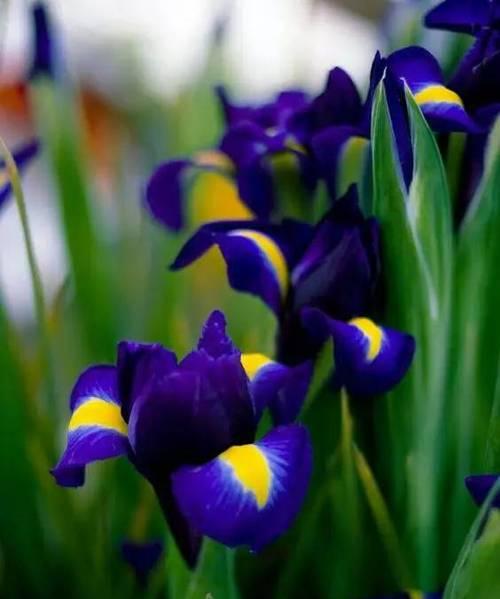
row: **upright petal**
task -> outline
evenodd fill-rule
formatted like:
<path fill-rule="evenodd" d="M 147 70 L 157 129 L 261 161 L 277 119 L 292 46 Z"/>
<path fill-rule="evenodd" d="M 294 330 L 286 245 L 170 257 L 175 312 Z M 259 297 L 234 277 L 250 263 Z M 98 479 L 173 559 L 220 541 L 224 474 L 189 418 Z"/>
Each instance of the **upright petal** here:
<path fill-rule="evenodd" d="M 253 404 L 249 394 L 247 377 L 241 365 L 239 352 L 221 353 L 221 345 L 215 344 L 217 358 L 213 357 L 205 348 L 214 349 L 213 337 L 224 334 L 224 329 L 219 320 L 220 313 L 215 313 L 208 321 L 201 342 L 201 349 L 189 353 L 171 373 L 153 378 L 133 404 L 129 422 L 129 437 L 133 452 L 132 458 L 138 470 L 154 484 L 168 472 L 184 464 L 197 464 L 206 462 L 220 453 L 224 448 L 236 443 L 245 443 L 253 441 L 256 427 Z M 206 329 L 215 329 L 209 336 Z"/>
<path fill-rule="evenodd" d="M 68 427 L 67 446 L 57 466 L 51 472 L 59 485 L 66 486 L 81 486 L 84 482 L 85 465 L 91 462 L 126 454 L 128 449 L 127 426 L 121 415 L 117 394 L 116 369 L 112 366 L 93 366 L 82 373 L 75 385 L 70 399 L 71 417 Z"/>
<path fill-rule="evenodd" d="M 303 320 L 308 331 L 316 338 L 325 340 L 329 337 L 333 337 L 335 366 L 335 383 L 340 387 L 345 387 L 348 393 L 355 395 L 375 395 L 387 392 L 401 381 L 410 366 L 413 358 L 415 347 L 414 339 L 409 335 L 392 329 L 380 327 L 368 318 L 354 318 L 347 323 L 331 319 L 317 309 L 304 309 Z"/>
<path fill-rule="evenodd" d="M 337 200 L 331 209 L 316 227 L 311 242 L 292 272 L 292 280 L 294 287 L 293 305 L 297 313 L 303 306 L 316 306 L 338 319 L 347 319 L 369 309 L 379 274 L 379 244 L 378 223 L 373 219 L 365 219 L 359 208 L 356 189 L 353 185 L 343 197 Z"/>
<path fill-rule="evenodd" d="M 120 399 L 122 416 L 127 423 L 135 399 L 140 396 L 145 387 L 150 384 L 154 377 L 161 378 L 169 374 L 177 366 L 177 359 L 174 353 L 168 350 L 159 344 L 140 343 L 128 341 L 123 341 L 118 344 L 117 357 L 117 375 L 118 395 Z"/>
<path fill-rule="evenodd" d="M 225 355 L 232 355 L 238 352 L 232 341 L 226 333 L 226 319 L 222 312 L 216 310 L 211 313 L 203 327 L 201 335 L 198 344 L 198 349 L 206 351 L 212 358 L 218 358 Z"/>
<path fill-rule="evenodd" d="M 312 375 L 313 367 L 312 362 L 306 362 L 294 367 L 289 367 L 274 361 L 261 353 L 250 353 L 241 355 L 241 361 L 250 382 L 250 391 L 255 407 L 257 420 L 259 420 L 265 408 L 269 408 L 275 425 L 288 424 L 294 421 L 299 414 L 306 396 Z"/>
<path fill-rule="evenodd" d="M 477 132 L 481 129 L 466 112 L 462 100 L 457 93 L 444 85 L 443 78 L 439 64 L 432 54 L 422 47 L 411 46 L 392 53 L 387 59 L 387 67 L 396 79 L 402 79 L 407 83 L 423 113 L 433 129 L 439 132 L 459 131 L 472 132 Z"/>
<path fill-rule="evenodd" d="M 474 475 L 468 476 L 465 480 L 466 487 L 477 505 L 481 505 L 485 501 L 491 490 L 497 481 L 500 475 L 496 474 L 483 474 L 479 475 Z M 492 502 L 492 507 L 500 509 L 500 492 L 498 492 Z"/>
<path fill-rule="evenodd" d="M 307 490 L 312 464 L 312 452 L 308 434 L 305 428 L 297 424 L 275 428 L 257 443 L 230 447 L 213 460 L 202 466 L 181 468 L 172 474 L 173 490 L 185 518 L 201 533 L 229 546 L 247 545 L 256 552 L 283 533 L 291 524 L 302 504 Z"/>

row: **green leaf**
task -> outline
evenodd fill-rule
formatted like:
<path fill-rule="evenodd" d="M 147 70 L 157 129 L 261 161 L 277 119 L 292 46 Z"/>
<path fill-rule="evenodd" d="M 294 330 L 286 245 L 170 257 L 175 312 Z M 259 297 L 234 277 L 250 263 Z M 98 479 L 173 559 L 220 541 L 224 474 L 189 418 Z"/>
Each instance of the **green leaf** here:
<path fill-rule="evenodd" d="M 407 88 L 406 99 L 410 123 L 413 154 L 413 171 L 410 189 L 406 190 L 403 182 L 383 83 L 376 92 L 372 121 L 372 145 L 374 192 L 374 213 L 381 225 L 383 260 L 388 300 L 386 318 L 393 326 L 410 332 L 416 339 L 417 351 L 409 375 L 380 408 L 386 412 L 387 429 L 381 429 L 381 439 L 387 438 L 394 456 L 390 474 L 394 479 L 394 493 L 397 498 L 408 492 L 407 528 L 410 532 L 408 542 L 414 544 L 419 582 L 429 588 L 435 583 L 437 542 L 436 513 L 441 442 L 440 425 L 443 414 L 443 394 L 450 298 L 450 275 L 452 259 L 452 225 L 446 176 L 437 144 L 431 130 Z M 407 471 L 406 490 L 401 474 Z"/>
<path fill-rule="evenodd" d="M 498 567 L 498 558 L 500 551 L 500 511 L 490 509 L 491 505 L 500 488 L 500 484 L 497 480 L 480 510 L 469 532 L 445 589 L 444 599 L 492 599 L 500 595 L 500 575 Z"/>
<path fill-rule="evenodd" d="M 236 555 L 235 550 L 228 548 L 209 539 L 205 538 L 203 542 L 203 546 L 197 567 L 191 573 L 186 566 L 173 542 L 169 544 L 167 563 L 167 582 L 170 599 L 193 599 L 204 598 L 210 595 L 215 599 L 221 598 L 228 599 L 238 599 L 239 595 L 236 584 L 234 567 L 234 563 Z"/>
<path fill-rule="evenodd" d="M 490 464 L 499 461 L 492 453 L 495 447 L 491 435 L 497 426 L 494 421 L 498 419 L 498 407 L 493 405 L 500 352 L 500 340 L 498 334 L 500 326 L 500 287 L 497 282 L 497 271 L 500 260 L 500 196 L 500 119 L 495 125 L 490 136 L 486 154 L 483 177 L 466 214 L 457 238 L 457 249 L 454 273 L 454 296 L 450 373 L 450 406 L 455 410 L 453 431 L 456 448 L 454 478 L 457 488 L 453 520 L 463 524 L 453 527 L 452 532 L 455 536 L 451 546 L 458 544 L 471 515 L 471 507 L 466 497 L 458 492 L 464 476 L 484 467 L 484 455 L 487 448 Z M 488 422 L 491 414 L 492 420 L 488 436 Z"/>

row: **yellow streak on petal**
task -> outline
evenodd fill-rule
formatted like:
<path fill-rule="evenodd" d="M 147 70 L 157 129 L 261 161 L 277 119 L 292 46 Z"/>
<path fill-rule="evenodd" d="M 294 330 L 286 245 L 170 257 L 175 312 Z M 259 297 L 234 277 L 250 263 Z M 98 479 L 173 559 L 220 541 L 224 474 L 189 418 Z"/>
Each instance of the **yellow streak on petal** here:
<path fill-rule="evenodd" d="M 454 104 L 463 107 L 463 103 L 460 97 L 452 90 L 442 85 L 437 84 L 435 85 L 430 85 L 425 87 L 415 94 L 415 99 L 418 105 L 437 103 L 441 103 Z"/>
<path fill-rule="evenodd" d="M 266 505 L 270 495 L 272 479 L 272 473 L 267 459 L 264 453 L 254 444 L 249 444 L 240 446 L 233 446 L 218 456 L 220 459 L 232 468 L 234 476 L 246 491 L 250 492 L 254 495 L 258 508 L 261 509 Z"/>
<path fill-rule="evenodd" d="M 77 408 L 73 413 L 69 423 L 68 430 L 72 431 L 79 427 L 88 426 L 97 426 L 114 430 L 125 435 L 127 434 L 127 425 L 121 415 L 120 406 L 110 402 L 95 397 L 91 397 Z"/>
<path fill-rule="evenodd" d="M 371 362 L 378 356 L 381 350 L 384 339 L 384 334 L 382 328 L 376 325 L 374 322 L 367 318 L 362 317 L 353 319 L 348 323 L 355 327 L 362 332 L 362 333 L 368 341 L 368 347 L 366 355 L 366 359 Z"/>
<path fill-rule="evenodd" d="M 278 282 L 279 288 L 283 298 L 288 291 L 289 277 L 288 267 L 284 256 L 278 245 L 268 236 L 258 231 L 242 230 L 234 230 L 230 235 L 243 237 L 252 241 L 264 255 L 274 272 Z"/>
<path fill-rule="evenodd" d="M 273 360 L 272 360 L 263 354 L 259 353 L 249 353 L 241 355 L 241 363 L 249 379 L 252 380 L 257 374 L 261 368 L 269 364 L 273 364 Z"/>

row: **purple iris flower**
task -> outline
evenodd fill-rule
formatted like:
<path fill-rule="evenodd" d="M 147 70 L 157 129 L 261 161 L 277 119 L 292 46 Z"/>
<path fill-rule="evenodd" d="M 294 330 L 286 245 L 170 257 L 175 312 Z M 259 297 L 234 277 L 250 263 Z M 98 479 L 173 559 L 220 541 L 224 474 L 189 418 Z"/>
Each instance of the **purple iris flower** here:
<path fill-rule="evenodd" d="M 179 361 L 173 353 L 158 344 L 119 343 L 116 365 L 97 365 L 85 370 L 76 382 L 70 398 L 71 417 L 68 428 L 67 447 L 52 473 L 59 485 L 76 487 L 84 483 L 85 466 L 93 461 L 126 455 L 135 467 L 153 486 L 172 533 L 189 566 L 196 564 L 203 534 L 231 547 L 246 545 L 257 551 L 285 531 L 297 514 L 305 496 L 311 471 L 311 446 L 306 428 L 295 424 L 279 424 L 259 440 L 255 440 L 257 424 L 264 409 L 269 407 L 276 421 L 289 422 L 294 418 L 307 390 L 308 371 L 286 367 L 258 354 L 241 354 L 226 334 L 224 314 L 216 311 L 208 318 L 196 349 Z"/>
<path fill-rule="evenodd" d="M 358 119 L 344 122 L 322 129 L 312 138 L 311 143 L 320 174 L 326 181 L 331 195 L 335 197 L 339 194 L 338 180 L 343 170 L 346 158 L 357 159 L 360 163 L 365 159 L 370 137 L 372 104 L 376 87 L 383 79 L 401 168 L 405 185 L 408 189 L 412 179 L 413 161 L 409 125 L 403 86 L 408 86 L 432 129 L 437 133 L 454 131 L 475 132 L 482 131 L 482 126 L 470 116 L 458 94 L 445 85 L 440 66 L 432 54 L 423 48 L 415 46 L 410 46 L 397 51 L 384 58 L 377 53 L 372 64 L 369 89 L 365 102 L 357 111 Z"/>
<path fill-rule="evenodd" d="M 19 172 L 21 174 L 39 152 L 39 144 L 38 140 L 32 140 L 19 146 L 12 151 L 12 156 Z M 0 210 L 12 192 L 12 187 L 6 172 L 6 165 L 4 160 L 0 158 L 0 170 L 3 171 L 3 180 L 0 186 Z"/>
<path fill-rule="evenodd" d="M 298 89 L 281 92 L 272 102 L 254 106 L 233 104 L 224 88 L 218 87 L 216 91 L 221 103 L 226 129 L 216 149 L 203 152 L 192 158 L 178 159 L 161 164 L 155 169 L 146 186 L 145 199 L 152 216 L 171 230 L 179 230 L 185 225 L 185 205 L 191 184 L 196 178 L 207 172 L 215 172 L 235 182 L 241 200 L 256 217 L 268 219 L 275 208 L 277 158 L 285 157 L 286 167 L 298 172 L 305 190 L 310 193 L 314 190 L 317 180 L 311 160 L 305 149 L 297 140 L 289 126 L 292 116 L 308 103 L 306 94 Z"/>
<path fill-rule="evenodd" d="M 467 137 L 462 162 L 467 167 L 460 170 L 459 196 L 457 200 L 459 218 L 463 215 L 480 180 L 483 171 L 485 150 L 489 132 L 493 123 L 500 112 L 500 2 L 496 0 L 445 0 L 426 14 L 425 23 L 426 27 L 466 33 L 472 35 L 476 38 L 449 81 L 449 87 L 462 99 L 464 106 L 479 124 L 480 129 Z"/>
<path fill-rule="evenodd" d="M 365 395 L 384 392 L 399 382 L 411 363 L 414 349 L 414 339 L 408 335 L 379 327 L 364 315 L 372 311 L 379 272 L 379 235 L 377 222 L 373 218 L 365 219 L 359 208 L 356 189 L 353 185 L 344 197 L 339 199 L 316 227 L 285 219 L 280 225 L 257 221 L 220 221 L 202 226 L 183 247 L 172 265 L 173 270 L 186 267 L 199 258 L 212 246 L 218 246 L 226 263 L 229 282 L 234 289 L 255 295 L 264 301 L 276 315 L 279 322 L 278 355 L 282 362 L 296 364 L 315 355 L 327 336 L 335 340 L 336 383 L 354 394 Z"/>

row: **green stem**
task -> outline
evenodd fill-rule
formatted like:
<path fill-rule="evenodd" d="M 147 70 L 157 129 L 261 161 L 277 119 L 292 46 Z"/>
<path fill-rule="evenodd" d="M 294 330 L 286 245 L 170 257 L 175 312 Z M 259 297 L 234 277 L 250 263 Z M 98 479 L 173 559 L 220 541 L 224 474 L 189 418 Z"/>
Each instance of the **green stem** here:
<path fill-rule="evenodd" d="M 24 196 L 17 167 L 13 158 L 3 139 L 0 136 L 0 152 L 5 162 L 14 197 L 17 206 L 21 224 L 28 262 L 33 292 L 36 318 L 39 336 L 42 359 L 42 364 L 46 373 L 46 383 L 50 404 L 55 400 L 55 389 L 54 376 L 52 367 L 50 337 L 47 324 L 45 298 L 40 273 L 36 259 Z"/>
<path fill-rule="evenodd" d="M 354 462 L 369 505 L 373 515 L 375 523 L 378 529 L 400 588 L 405 589 L 412 587 L 412 578 L 406 563 L 403 557 L 403 551 L 397 535 L 396 529 L 391 519 L 389 511 L 372 471 L 363 454 L 355 444 L 353 445 Z"/>

